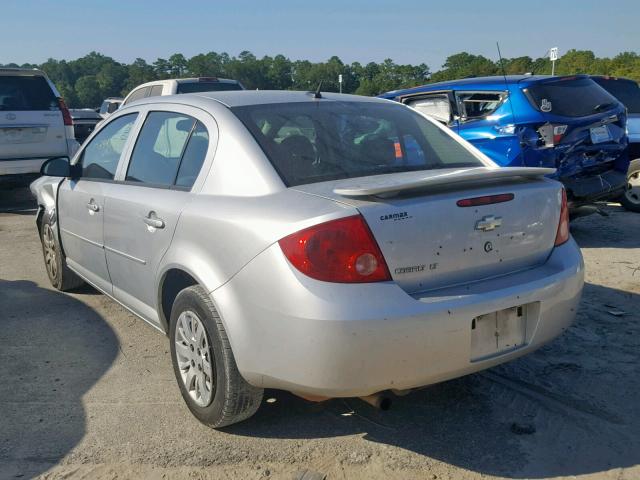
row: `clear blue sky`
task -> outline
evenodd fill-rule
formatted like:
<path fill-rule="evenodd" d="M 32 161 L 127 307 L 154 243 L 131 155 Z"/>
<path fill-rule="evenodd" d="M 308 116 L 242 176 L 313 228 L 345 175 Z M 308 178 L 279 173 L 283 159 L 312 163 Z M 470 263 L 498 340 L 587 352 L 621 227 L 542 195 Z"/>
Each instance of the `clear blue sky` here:
<path fill-rule="evenodd" d="M 474 1 L 470 0 L 385 2 L 376 0 L 309 1 L 269 0 L 251 2 L 243 0 L 208 1 L 198 0 L 57 0 L 1 0 L 0 17 L 0 63 L 39 63 L 49 58 L 74 59 L 94 50 L 126 63 L 140 56 L 150 62 L 179 52 L 187 56 L 210 51 L 227 52 L 233 56 L 246 49 L 259 56 L 282 53 L 292 59 L 324 60 L 335 54 L 346 62 L 358 61 L 363 63 L 391 58 L 400 63 L 427 63 L 432 70 L 438 70 L 447 55 L 463 51 L 496 58 L 495 42 L 500 41 L 503 56 L 542 56 L 550 46 L 558 46 L 562 52 L 571 48 L 592 50 L 599 56 L 611 56 L 621 51 L 640 51 L 640 0 Z"/>

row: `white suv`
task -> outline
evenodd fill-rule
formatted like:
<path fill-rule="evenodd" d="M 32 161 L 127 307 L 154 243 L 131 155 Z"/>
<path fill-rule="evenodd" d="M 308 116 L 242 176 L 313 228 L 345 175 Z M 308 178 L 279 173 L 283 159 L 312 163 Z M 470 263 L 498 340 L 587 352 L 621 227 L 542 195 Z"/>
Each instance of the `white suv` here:
<path fill-rule="evenodd" d="M 42 71 L 32 69 L 0 68 L 0 180 L 9 178 L 9 175 L 20 175 L 38 173 L 43 162 L 48 158 L 60 156 L 72 157 L 80 146 L 75 139 L 71 115 L 55 87 Z"/>
<path fill-rule="evenodd" d="M 200 77 L 198 78 L 169 79 L 154 81 L 142 84 L 132 90 L 125 98 L 122 104 L 123 106 L 140 99 L 150 97 L 189 93 L 216 91 L 244 90 L 243 84 L 236 80 L 213 77 Z"/>

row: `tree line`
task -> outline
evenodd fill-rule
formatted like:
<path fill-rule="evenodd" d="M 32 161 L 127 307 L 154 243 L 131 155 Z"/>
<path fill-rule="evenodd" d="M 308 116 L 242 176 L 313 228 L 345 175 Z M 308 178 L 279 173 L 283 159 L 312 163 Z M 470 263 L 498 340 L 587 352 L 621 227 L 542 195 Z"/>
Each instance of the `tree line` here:
<path fill-rule="evenodd" d="M 98 107 L 104 98 L 111 96 L 124 96 L 136 86 L 149 81 L 166 78 L 207 76 L 238 79 L 248 89 L 279 89 L 312 90 L 322 81 L 323 91 L 339 91 L 338 74 L 343 77 L 342 92 L 363 95 L 374 95 L 391 90 L 421 85 L 427 83 L 476 76 L 507 74 L 551 74 L 551 63 L 547 57 L 533 58 L 526 56 L 503 59 L 502 64 L 483 56 L 462 52 L 449 56 L 439 71 L 432 72 L 424 62 L 418 65 L 398 64 L 388 58 L 381 63 L 371 62 L 364 65 L 358 62 L 346 64 L 336 55 L 323 62 L 313 62 L 306 60 L 291 60 L 283 55 L 257 57 L 249 51 L 243 51 L 237 56 L 213 52 L 200 54 L 187 58 L 178 52 L 166 59 L 160 58 L 150 64 L 141 57 L 129 64 L 117 62 L 113 58 L 94 52 L 72 61 L 51 59 L 41 64 L 8 64 L 4 67 L 38 68 L 46 72 L 70 107 Z M 590 50 L 569 50 L 556 63 L 555 73 L 559 75 L 583 73 L 628 77 L 640 82 L 640 55 L 634 52 L 623 52 L 611 58 L 599 58 Z"/>

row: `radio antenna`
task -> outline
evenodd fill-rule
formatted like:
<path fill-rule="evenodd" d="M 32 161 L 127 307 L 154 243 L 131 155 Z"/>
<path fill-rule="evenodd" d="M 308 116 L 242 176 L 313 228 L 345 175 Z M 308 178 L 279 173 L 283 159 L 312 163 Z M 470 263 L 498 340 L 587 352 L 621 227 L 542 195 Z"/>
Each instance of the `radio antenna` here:
<path fill-rule="evenodd" d="M 509 104 L 512 114 L 514 125 L 516 120 L 515 112 L 513 106 L 511 96 L 511 92 L 509 88 L 503 61 L 499 45 L 499 42 L 496 42 L 497 50 L 498 52 L 499 62 L 506 89 L 508 93 L 508 100 Z"/>

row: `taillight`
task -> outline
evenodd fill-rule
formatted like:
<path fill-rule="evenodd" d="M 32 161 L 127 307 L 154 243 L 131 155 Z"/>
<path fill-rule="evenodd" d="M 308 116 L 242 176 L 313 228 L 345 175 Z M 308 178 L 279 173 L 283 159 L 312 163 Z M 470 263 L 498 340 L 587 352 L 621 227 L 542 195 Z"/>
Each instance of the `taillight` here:
<path fill-rule="evenodd" d="M 72 126 L 73 124 L 72 118 L 70 112 L 62 98 L 58 98 L 58 101 L 59 107 L 62 113 L 64 125 L 67 126 Z"/>
<path fill-rule="evenodd" d="M 554 144 L 559 144 L 562 139 L 568 127 L 567 125 L 554 125 L 553 128 L 553 136 Z"/>
<path fill-rule="evenodd" d="M 391 279 L 385 260 L 367 224 L 360 215 L 356 215 L 319 224 L 297 232 L 280 240 L 279 244 L 284 254 L 292 265 L 306 275 L 315 279 L 329 282 L 354 283 L 387 281 Z"/>
<path fill-rule="evenodd" d="M 554 246 L 559 246 L 568 241 L 570 232 L 569 229 L 569 215 L 566 192 L 564 188 L 562 188 L 562 199 L 560 217 Z"/>
<path fill-rule="evenodd" d="M 547 147 L 553 147 L 560 143 L 566 132 L 568 127 L 567 125 L 559 124 L 552 124 L 548 123 L 538 128 L 538 132 L 543 141 Z"/>

